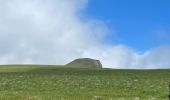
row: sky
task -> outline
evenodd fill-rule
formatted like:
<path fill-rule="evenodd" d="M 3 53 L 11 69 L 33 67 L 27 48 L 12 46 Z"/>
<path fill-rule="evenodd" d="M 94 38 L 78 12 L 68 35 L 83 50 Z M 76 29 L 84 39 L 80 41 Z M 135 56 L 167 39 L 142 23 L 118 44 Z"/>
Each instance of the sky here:
<path fill-rule="evenodd" d="M 100 60 L 105 68 L 115 68 L 138 69 L 147 69 L 170 68 L 170 19 L 170 9 L 168 6 L 170 1 L 166 0 L 143 0 L 141 1 L 131 0 L 85 0 L 18 0 L 0 0 L 0 64 L 65 64 L 77 58 L 92 58 Z"/>
<path fill-rule="evenodd" d="M 169 21 L 170 15 L 170 6 L 169 8 L 170 1 L 168 0 L 117 0 L 90 0 L 87 11 L 87 12 L 91 18 L 92 17 L 105 21 L 110 28 L 113 29 L 120 38 L 119 42 L 132 47 L 140 51 L 146 51 L 149 49 L 160 46 L 165 45 L 170 45 L 170 19 Z M 112 39 L 109 41 L 112 42 Z"/>

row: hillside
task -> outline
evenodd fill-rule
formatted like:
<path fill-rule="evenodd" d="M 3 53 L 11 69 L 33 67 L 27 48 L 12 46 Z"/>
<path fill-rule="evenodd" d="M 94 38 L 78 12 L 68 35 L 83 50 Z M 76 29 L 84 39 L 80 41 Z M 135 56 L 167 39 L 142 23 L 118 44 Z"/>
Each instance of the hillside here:
<path fill-rule="evenodd" d="M 36 65 L 19 65 L 9 66 L 2 65 L 4 66 L 0 66 L 0 100 L 93 100 L 150 100 L 167 100 L 168 90 L 168 85 L 170 81 L 170 70 L 130 70 L 108 69 L 99 69 L 77 68 L 69 68 L 62 66 L 58 66 Z"/>

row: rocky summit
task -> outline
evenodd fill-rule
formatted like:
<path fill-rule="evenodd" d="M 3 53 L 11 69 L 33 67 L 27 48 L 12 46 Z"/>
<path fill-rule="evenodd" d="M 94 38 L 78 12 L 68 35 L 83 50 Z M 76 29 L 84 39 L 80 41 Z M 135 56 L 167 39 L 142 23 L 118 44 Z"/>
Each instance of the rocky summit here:
<path fill-rule="evenodd" d="M 85 68 L 102 68 L 102 65 L 100 61 L 95 59 L 87 58 L 78 58 L 80 59 L 75 59 L 75 60 L 65 65 L 71 67 Z"/>

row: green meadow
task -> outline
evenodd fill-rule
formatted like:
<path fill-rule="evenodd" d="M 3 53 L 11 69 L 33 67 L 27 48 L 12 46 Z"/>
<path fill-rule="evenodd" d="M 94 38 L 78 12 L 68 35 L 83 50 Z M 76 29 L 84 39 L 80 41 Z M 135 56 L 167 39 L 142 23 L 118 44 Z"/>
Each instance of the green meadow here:
<path fill-rule="evenodd" d="M 168 85 L 170 82 L 170 70 L 166 69 L 156 70 L 136 70 L 114 69 L 106 69 L 74 68 L 68 68 L 64 66 L 40 65 L 0 65 L 0 100 L 168 100 Z"/>

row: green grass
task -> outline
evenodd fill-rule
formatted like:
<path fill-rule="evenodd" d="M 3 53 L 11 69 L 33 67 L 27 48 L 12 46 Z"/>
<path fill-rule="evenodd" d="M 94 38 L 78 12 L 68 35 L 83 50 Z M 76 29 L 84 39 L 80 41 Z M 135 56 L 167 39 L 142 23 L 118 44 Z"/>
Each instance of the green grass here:
<path fill-rule="evenodd" d="M 2 65 L 0 68 L 0 100 L 168 100 L 168 85 L 170 81 L 170 70 L 123 70 L 113 69 L 115 70 L 107 69 L 97 69 L 75 68 L 69 68 L 62 66 L 58 66 L 36 65 Z"/>

